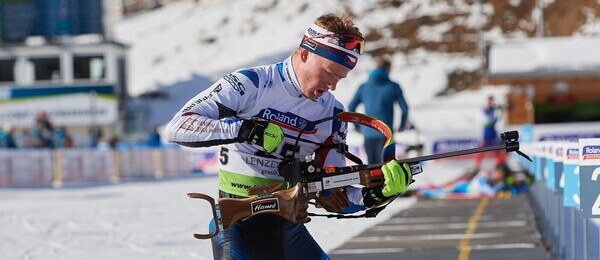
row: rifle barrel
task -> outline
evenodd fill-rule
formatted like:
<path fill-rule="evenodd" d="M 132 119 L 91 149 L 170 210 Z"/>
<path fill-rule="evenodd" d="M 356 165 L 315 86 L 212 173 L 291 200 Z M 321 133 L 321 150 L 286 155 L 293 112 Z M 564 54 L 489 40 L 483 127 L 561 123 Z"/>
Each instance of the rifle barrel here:
<path fill-rule="evenodd" d="M 396 160 L 400 163 L 415 163 L 432 160 L 445 158 L 458 156 L 471 154 L 484 152 L 496 150 L 506 150 L 506 144 L 497 144 L 499 145 L 481 147 L 469 149 L 455 151 L 430 155 L 420 156 L 406 159 Z M 377 169 L 383 166 L 385 163 L 380 163 L 376 164 L 366 165 L 363 169 L 367 170 L 373 169 Z"/>

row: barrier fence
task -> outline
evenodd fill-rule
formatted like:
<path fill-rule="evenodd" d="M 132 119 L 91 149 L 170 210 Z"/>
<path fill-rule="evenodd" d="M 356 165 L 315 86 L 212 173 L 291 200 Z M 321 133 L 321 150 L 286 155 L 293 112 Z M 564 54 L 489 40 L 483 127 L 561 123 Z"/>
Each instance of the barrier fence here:
<path fill-rule="evenodd" d="M 542 231 L 544 240 L 552 254 L 554 259 L 600 259 L 600 196 L 600 138 L 584 138 L 574 142 L 538 141 L 522 146 L 522 150 L 533 157 L 531 163 L 515 155 L 524 167 L 534 176 L 536 181 L 530 188 L 531 199 L 534 208 L 538 214 L 538 222 Z"/>
<path fill-rule="evenodd" d="M 147 179 L 159 179 L 163 178 L 188 176 L 196 172 L 216 172 L 217 160 L 217 151 L 213 149 L 183 149 L 176 147 L 167 147 L 154 149 L 143 148 L 116 150 L 72 149 L 14 150 L 0 150 L 0 188 L 43 187 L 61 187 L 65 185 L 76 185 L 92 183 L 114 183 L 124 180 Z"/>

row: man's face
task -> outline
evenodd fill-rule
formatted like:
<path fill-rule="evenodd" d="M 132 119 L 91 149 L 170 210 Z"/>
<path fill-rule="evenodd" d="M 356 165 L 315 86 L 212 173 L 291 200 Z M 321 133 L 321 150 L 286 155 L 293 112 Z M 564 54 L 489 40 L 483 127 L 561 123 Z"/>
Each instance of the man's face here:
<path fill-rule="evenodd" d="M 298 72 L 296 72 L 303 94 L 310 99 L 314 99 L 319 97 L 329 90 L 335 90 L 336 86 L 340 79 L 345 78 L 350 71 L 351 70 L 339 64 L 317 55 L 303 50 L 305 53 L 300 55 L 306 55 L 306 58 L 303 62 Z"/>

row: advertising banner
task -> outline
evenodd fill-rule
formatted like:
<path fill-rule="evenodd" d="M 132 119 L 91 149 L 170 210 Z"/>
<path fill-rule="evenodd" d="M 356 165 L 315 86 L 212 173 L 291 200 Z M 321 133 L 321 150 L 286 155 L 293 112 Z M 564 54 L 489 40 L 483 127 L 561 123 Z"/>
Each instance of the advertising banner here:
<path fill-rule="evenodd" d="M 547 188 L 551 190 L 555 190 L 555 169 L 554 154 L 555 144 L 553 143 L 546 143 L 544 152 L 545 162 L 544 175 L 546 186 Z"/>
<path fill-rule="evenodd" d="M 565 143 L 563 142 L 559 142 L 561 143 L 555 143 L 553 151 L 554 151 L 553 157 L 554 165 L 555 186 L 554 189 L 558 194 L 563 194 L 564 184 L 564 149 Z"/>
<path fill-rule="evenodd" d="M 6 123 L 16 127 L 26 127 L 31 126 L 35 119 L 35 115 L 40 111 L 46 111 L 49 117 L 52 122 L 58 122 L 64 126 L 101 125 L 112 124 L 116 122 L 118 118 L 118 104 L 112 86 L 70 86 L 68 87 L 41 87 L 19 88 L 0 88 L 0 122 Z"/>
<path fill-rule="evenodd" d="M 579 143 L 572 142 L 570 143 L 565 143 L 563 151 L 564 157 L 564 179 L 563 202 L 565 207 L 579 207 L 580 202 L 579 191 L 580 186 L 579 183 Z"/>
<path fill-rule="evenodd" d="M 581 207 L 584 218 L 600 218 L 600 141 L 599 137 L 594 139 L 579 139 L 579 156 L 580 172 L 579 179 L 580 183 Z"/>

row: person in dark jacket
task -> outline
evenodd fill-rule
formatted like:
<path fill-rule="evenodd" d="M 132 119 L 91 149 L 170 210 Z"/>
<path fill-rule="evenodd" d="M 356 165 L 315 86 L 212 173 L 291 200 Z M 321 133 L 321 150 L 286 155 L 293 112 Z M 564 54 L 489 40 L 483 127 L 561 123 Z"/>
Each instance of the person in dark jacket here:
<path fill-rule="evenodd" d="M 485 119 L 483 126 L 483 138 L 481 142 L 481 146 L 490 146 L 497 145 L 502 143 L 502 141 L 499 137 L 496 127 L 497 123 L 502 116 L 503 112 L 503 106 L 496 104 L 493 96 L 488 96 L 486 106 L 482 109 Z M 489 152 L 494 154 L 496 164 L 502 164 L 505 160 L 505 153 L 499 150 L 495 150 L 497 151 Z M 486 153 L 477 153 L 475 156 L 475 170 L 477 170 L 481 167 L 482 161 L 486 155 Z"/>
<path fill-rule="evenodd" d="M 402 114 L 398 131 L 405 130 L 408 114 L 408 106 L 404 98 L 402 90 L 399 84 L 390 80 L 389 75 L 391 67 L 391 63 L 385 59 L 377 59 L 377 68 L 371 72 L 367 81 L 360 86 L 349 106 L 348 110 L 354 112 L 359 104 L 364 104 L 365 114 L 380 120 L 383 122 L 393 131 L 394 121 L 394 102 L 399 104 Z M 358 129 L 364 135 L 364 145 L 367 155 L 369 164 L 382 162 L 381 151 L 386 139 L 378 132 L 368 128 L 364 127 Z"/>

